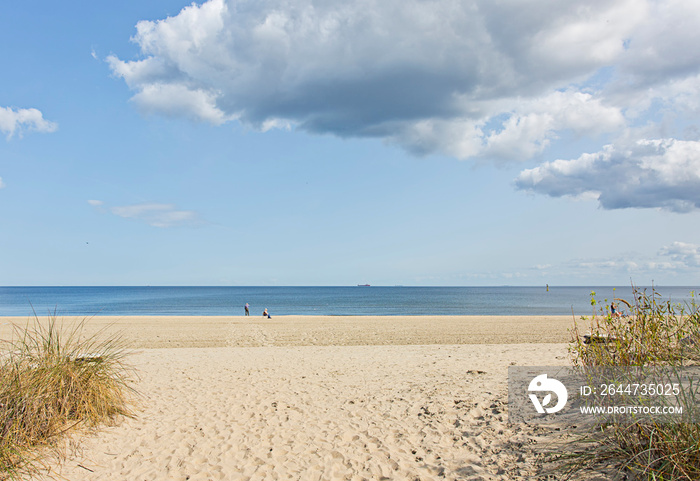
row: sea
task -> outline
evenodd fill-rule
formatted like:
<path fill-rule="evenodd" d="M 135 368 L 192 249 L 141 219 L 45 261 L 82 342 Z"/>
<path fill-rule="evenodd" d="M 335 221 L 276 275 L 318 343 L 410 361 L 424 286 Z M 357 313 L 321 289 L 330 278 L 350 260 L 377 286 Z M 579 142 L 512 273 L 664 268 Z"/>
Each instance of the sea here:
<path fill-rule="evenodd" d="M 0 287 L 0 316 L 83 316 L 178 315 L 201 316 L 243 315 L 245 303 L 250 305 L 251 315 L 261 316 L 265 308 L 272 315 L 328 315 L 333 316 L 366 315 L 572 315 L 577 317 L 592 314 L 592 292 L 600 307 L 619 297 L 633 303 L 633 292 L 631 286 L 551 286 L 521 287 L 512 286 L 478 287 L 343 286 L 327 287 L 239 287 L 125 286 L 83 287 L 72 286 L 68 287 Z M 660 300 L 689 304 L 699 287 L 685 286 L 660 287 L 655 285 L 654 290 Z M 652 287 L 637 287 L 651 295 Z"/>

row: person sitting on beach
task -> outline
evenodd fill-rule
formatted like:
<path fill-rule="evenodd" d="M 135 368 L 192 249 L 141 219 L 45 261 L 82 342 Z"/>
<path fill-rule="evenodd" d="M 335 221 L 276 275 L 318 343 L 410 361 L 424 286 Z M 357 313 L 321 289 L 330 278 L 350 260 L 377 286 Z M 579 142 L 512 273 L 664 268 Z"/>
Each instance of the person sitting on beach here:
<path fill-rule="evenodd" d="M 620 317 L 620 313 L 617 311 L 614 303 L 611 303 L 610 307 L 611 313 L 611 317 Z"/>
<path fill-rule="evenodd" d="M 263 312 L 263 317 L 267 317 L 268 319 L 271 318 L 271 317 L 268 312 L 266 308 L 265 309 Z"/>

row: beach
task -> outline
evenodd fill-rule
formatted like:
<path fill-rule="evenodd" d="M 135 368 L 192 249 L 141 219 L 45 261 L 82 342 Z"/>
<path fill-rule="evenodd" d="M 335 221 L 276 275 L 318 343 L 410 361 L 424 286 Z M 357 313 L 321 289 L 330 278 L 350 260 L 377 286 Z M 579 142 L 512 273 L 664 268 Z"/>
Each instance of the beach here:
<path fill-rule="evenodd" d="M 74 434 L 68 459 L 54 470 L 67 480 L 283 480 L 358 480 L 529 479 L 542 471 L 541 454 L 556 450 L 567 434 L 556 428 L 507 423 L 507 368 L 511 365 L 568 365 L 567 345 L 573 320 L 570 316 L 382 316 L 281 316 L 270 319 L 259 317 L 105 317 L 96 316 L 85 321 L 85 333 L 120 334 L 131 351 L 127 361 L 135 368 L 134 388 L 140 393 L 134 419 L 122 419 L 93 433 Z M 13 326 L 28 322 L 23 318 L 0 318 L 0 339 L 10 339 Z M 62 321 L 68 325 L 80 319 L 67 318 Z"/>

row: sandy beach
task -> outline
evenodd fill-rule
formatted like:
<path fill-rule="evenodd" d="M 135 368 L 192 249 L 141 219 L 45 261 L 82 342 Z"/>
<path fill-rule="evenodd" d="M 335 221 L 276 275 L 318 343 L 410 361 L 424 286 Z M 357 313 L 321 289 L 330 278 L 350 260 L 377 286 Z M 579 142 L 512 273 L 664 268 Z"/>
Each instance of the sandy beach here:
<path fill-rule="evenodd" d="M 507 424 L 507 366 L 512 365 L 566 365 L 571 317 L 480 317 L 476 316 L 362 317 L 281 316 L 270 319 L 252 317 L 94 317 L 87 322 L 85 332 L 120 333 L 133 351 L 128 359 L 139 375 L 133 386 L 141 393 L 136 417 L 76 438 L 70 457 L 56 471 L 67 480 L 386 480 L 529 479 L 541 472 L 541 453 L 555 448 L 565 434 L 551 428 Z M 0 318 L 0 338 L 9 339 L 13 325 L 26 323 L 24 318 Z"/>
<path fill-rule="evenodd" d="M 382 345 L 488 344 L 566 343 L 570 338 L 568 330 L 573 324 L 573 316 L 274 316 L 270 319 L 256 316 L 96 316 L 87 318 L 66 316 L 61 318 L 64 324 L 69 325 L 85 320 L 85 334 L 90 334 L 100 331 L 121 335 L 132 348 L 211 347 L 249 347 L 272 346 L 284 347 L 318 345 L 327 346 Z M 12 335 L 13 325 L 23 326 L 34 321 L 25 317 L 0 317 L 0 339 L 7 339 Z"/>

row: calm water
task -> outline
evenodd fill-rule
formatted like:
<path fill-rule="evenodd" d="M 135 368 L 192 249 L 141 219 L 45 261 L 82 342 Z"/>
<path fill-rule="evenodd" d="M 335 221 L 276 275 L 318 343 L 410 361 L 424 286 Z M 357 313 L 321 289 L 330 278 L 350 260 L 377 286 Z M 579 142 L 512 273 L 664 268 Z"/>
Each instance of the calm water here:
<path fill-rule="evenodd" d="M 544 287 L 0 287 L 0 316 L 31 316 L 33 308 L 40 317 L 54 311 L 61 315 L 242 315 L 244 303 L 250 303 L 251 315 L 259 316 L 266 307 L 272 316 L 297 314 L 302 315 L 568 315 L 574 312 L 576 316 L 591 314 L 590 293 L 595 290 L 599 301 L 619 297 L 631 300 L 631 287 L 597 287 L 562 287 L 550 286 L 548 293 Z M 691 291 L 698 287 L 656 287 L 664 300 L 683 301 L 689 299 Z"/>

